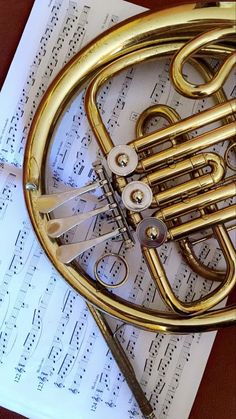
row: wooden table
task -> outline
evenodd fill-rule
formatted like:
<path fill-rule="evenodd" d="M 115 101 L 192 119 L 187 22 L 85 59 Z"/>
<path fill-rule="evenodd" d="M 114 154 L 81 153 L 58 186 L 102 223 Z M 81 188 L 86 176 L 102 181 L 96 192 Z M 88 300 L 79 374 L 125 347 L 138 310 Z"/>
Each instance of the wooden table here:
<path fill-rule="evenodd" d="M 202 381 L 190 415 L 189 419 L 236 419 L 236 335 L 235 328 L 229 328 L 218 332 Z M 0 86 L 2 86 L 22 33 L 34 0 L 0 0 L 0 37 L 1 41 L 0 48 Z M 131 2 L 150 8 L 163 8 L 178 4 L 189 3 L 185 0 L 134 0 Z M 19 419 L 23 417 L 0 407 L 0 419 Z M 236 300 L 236 289 L 234 293 L 230 298 L 231 303 Z"/>

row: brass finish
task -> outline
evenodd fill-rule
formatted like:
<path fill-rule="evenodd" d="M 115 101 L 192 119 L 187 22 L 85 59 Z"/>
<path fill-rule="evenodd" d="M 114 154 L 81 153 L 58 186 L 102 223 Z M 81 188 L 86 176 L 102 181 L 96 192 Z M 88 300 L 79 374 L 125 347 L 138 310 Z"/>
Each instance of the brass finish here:
<path fill-rule="evenodd" d="M 200 209 L 206 206 L 208 206 L 218 202 L 220 202 L 226 199 L 232 198 L 235 196 L 236 186 L 236 181 L 231 183 L 220 187 L 215 190 L 211 190 L 201 194 L 202 195 L 197 195 L 184 201 L 167 206 L 155 212 L 155 216 L 162 219 L 166 221 L 192 211 L 192 210 L 196 208 Z"/>
<path fill-rule="evenodd" d="M 140 161 L 141 171 L 147 171 L 152 170 L 159 165 L 163 165 L 167 162 L 175 159 L 179 159 L 193 154 L 198 151 L 204 150 L 205 148 L 210 147 L 222 141 L 227 140 L 234 137 L 236 133 L 236 122 L 229 123 L 230 124 L 216 128 L 210 132 L 207 132 L 186 142 L 179 145 L 178 148 L 171 148 L 152 155 Z M 229 105 L 228 113 L 223 116 L 229 115 L 233 111 Z M 236 100 L 234 100 L 235 104 L 235 108 L 233 112 L 236 112 Z M 177 124 L 181 124 L 186 120 L 183 120 Z M 184 132 L 188 131 L 185 127 Z M 183 132 L 178 133 L 183 135 Z"/>
<path fill-rule="evenodd" d="M 191 241 L 191 245 L 195 245 L 199 243 L 203 242 L 214 237 L 214 233 L 209 233 L 202 237 Z M 236 224 L 234 224 L 232 225 L 228 227 L 227 228 L 227 232 L 232 231 L 236 229 Z"/>
<path fill-rule="evenodd" d="M 94 266 L 94 275 L 96 280 L 103 286 L 109 288 L 113 288 L 111 289 L 117 288 L 121 286 L 127 281 L 129 274 L 129 268 L 126 259 L 121 256 L 121 255 L 108 252 L 110 253 L 105 253 L 97 259 L 97 260 Z M 125 269 L 125 273 L 123 278 L 117 283 L 113 284 L 114 283 L 109 284 L 102 280 L 99 274 L 98 269 L 99 263 L 104 259 L 109 257 L 114 257 L 119 260 L 124 265 Z"/>
<path fill-rule="evenodd" d="M 213 79 L 202 85 L 196 86 L 185 80 L 182 74 L 183 65 L 186 61 L 190 57 L 200 49 L 211 42 L 215 42 L 229 35 L 235 35 L 236 30 L 236 26 L 230 26 L 225 28 L 217 28 L 196 37 L 190 41 L 177 53 L 172 62 L 171 73 L 172 80 L 176 89 L 183 95 L 194 98 L 205 97 L 212 95 L 221 88 L 232 69 L 235 64 L 236 58 L 236 52 L 232 53 L 225 60 L 221 67 L 217 72 Z"/>
<path fill-rule="evenodd" d="M 236 211 L 236 204 L 231 206 L 220 210 L 216 210 L 213 214 L 206 214 L 195 219 L 191 221 L 184 223 L 184 227 L 179 226 L 173 227 L 169 229 L 169 239 L 174 240 L 178 240 L 184 237 L 188 234 L 192 234 L 198 231 L 202 230 L 203 226 L 206 228 L 217 225 L 218 224 L 222 224 L 235 219 Z M 234 258 L 235 254 L 233 250 L 230 256 Z M 187 230 L 183 230 L 183 228 L 186 229 Z"/>
<path fill-rule="evenodd" d="M 232 153 L 233 149 L 235 153 L 236 151 L 236 145 L 235 140 L 233 143 L 229 145 L 225 153 L 224 160 L 225 158 L 226 163 L 231 170 L 236 171 L 236 165 L 233 165 L 229 160 L 229 155 L 231 151 Z"/>
<path fill-rule="evenodd" d="M 154 171 L 149 175 L 140 179 L 151 187 L 158 183 L 177 177 L 183 173 L 187 173 L 196 169 L 204 167 L 209 165 L 212 169 L 212 172 L 188 181 L 182 184 L 163 191 L 159 191 L 154 196 L 155 205 L 161 205 L 164 203 L 175 200 L 177 197 L 184 196 L 186 197 L 200 189 L 205 189 L 219 182 L 223 178 L 225 171 L 225 167 L 224 160 L 218 155 L 211 153 L 206 153 L 202 154 L 198 154 L 188 159 L 186 159 L 174 164 L 170 164 L 166 167 L 162 169 Z"/>
<path fill-rule="evenodd" d="M 118 341 L 114 337 L 103 315 L 100 310 L 136 326 L 156 332 L 171 333 L 202 332 L 236 324 L 236 307 L 211 309 L 229 294 L 236 281 L 236 258 L 234 246 L 227 232 L 234 226 L 225 225 L 235 218 L 236 206 L 217 208 L 218 203 L 235 195 L 236 180 L 234 175 L 225 178 L 229 152 L 234 147 L 232 142 L 224 159 L 215 153 L 205 149 L 224 140 L 232 141 L 236 131 L 235 117 L 236 99 L 227 100 L 221 87 L 233 66 L 235 59 L 232 36 L 234 31 L 234 2 L 218 3 L 214 6 L 210 4 L 205 7 L 194 3 L 160 12 L 151 12 L 132 18 L 103 34 L 74 57 L 59 74 L 46 93 L 35 115 L 28 138 L 24 163 L 24 193 L 29 214 L 36 233 L 49 258 L 60 273 L 88 302 L 88 306 L 137 401 L 145 418 L 154 419 L 155 415 L 136 378 L 134 371 Z M 152 277 L 163 299 L 173 311 L 160 311 L 135 305 L 111 293 L 102 286 L 98 289 L 96 282 L 74 264 L 69 263 L 77 254 L 93 244 L 99 243 L 105 238 L 100 236 L 92 241 L 62 245 L 55 239 L 67 230 L 93 215 L 111 209 L 108 204 L 82 215 L 59 219 L 49 219 L 48 213 L 68 200 L 100 185 L 100 181 L 81 189 L 77 189 L 61 194 L 45 195 L 45 182 L 43 170 L 53 130 L 64 108 L 75 93 L 88 83 L 85 101 L 87 115 L 97 141 L 104 155 L 108 154 L 114 145 L 99 113 L 96 101 L 98 91 L 105 81 L 125 68 L 143 61 L 173 56 L 171 67 L 172 82 L 181 94 L 188 97 L 199 98 L 212 95 L 218 104 L 210 109 L 181 121 L 177 112 L 166 105 L 159 104 L 145 110 L 137 121 L 136 136 L 129 144 L 138 153 L 140 158 L 136 173 L 142 175 L 140 180 L 153 188 L 154 217 L 158 218 L 167 230 L 167 240 L 177 241 L 184 256 L 194 271 L 208 279 L 220 281 L 218 288 L 199 300 L 186 304 L 177 298 L 171 287 L 156 249 L 143 247 L 143 254 Z M 190 235 L 210 226 L 226 259 L 226 271 L 212 270 L 200 263 L 194 251 L 194 244 L 209 237 L 188 239 Z M 196 86 L 185 79 L 182 73 L 183 65 L 188 61 L 203 75 L 204 83 Z M 170 125 L 151 134 L 145 134 L 144 126 L 148 118 L 158 115 L 164 117 Z M 187 133 L 216 121 L 223 123 L 223 125 L 192 139 Z M 127 211 L 127 222 L 135 228 L 143 219 L 143 213 Z M 220 69 L 214 75 L 204 60 L 208 57 L 217 57 L 221 62 Z M 114 176 L 114 186 L 120 194 L 129 182 L 128 177 Z M 170 188 L 166 182 L 182 175 L 189 176 L 186 182 Z M 159 233 L 153 226 L 144 232 L 150 241 L 155 241 Z M 128 156 L 123 153 L 117 157 L 117 164 L 121 167 L 128 165 Z M 170 144 L 168 149 L 156 152 L 155 148 L 166 141 Z M 193 220 L 183 222 L 182 218 L 195 210 L 196 214 Z M 138 202 L 143 199 L 139 190 L 133 192 L 133 200 Z M 106 236 L 112 237 L 120 232 L 119 228 Z M 210 172 L 205 172 L 205 167 L 210 167 Z"/>
<path fill-rule="evenodd" d="M 205 311 L 205 306 L 212 307 L 216 305 L 220 301 L 227 296 L 231 289 L 235 286 L 236 278 L 236 265 L 235 250 L 233 245 L 224 226 L 219 226 L 219 234 L 218 238 L 226 260 L 228 276 L 222 287 L 218 287 L 216 292 L 212 292 L 200 300 L 193 301 L 189 303 L 180 302 L 176 297 L 169 283 L 159 257 L 155 249 L 144 249 L 144 254 L 153 278 L 157 284 L 160 293 L 167 304 L 175 311 L 181 314 Z M 172 234 L 169 229 L 169 234 Z"/>
<path fill-rule="evenodd" d="M 148 148 L 154 146 L 162 140 L 164 142 L 170 137 L 174 136 L 176 137 L 184 134 L 185 133 L 196 129 L 219 120 L 235 113 L 236 111 L 236 99 L 232 99 L 223 104 L 220 104 L 212 108 L 206 110 L 196 115 L 183 119 L 182 121 L 167 127 L 162 130 L 156 132 L 142 137 L 142 138 L 135 140 L 130 143 L 136 150 L 138 152 L 143 151 Z M 204 143 L 204 138 L 201 145 L 204 147 L 208 147 L 216 143 L 214 139 L 214 135 L 208 134 L 203 134 L 211 137 L 207 137 L 209 142 Z M 151 165 L 149 161 L 142 161 L 142 170 L 148 170 Z M 193 147 L 189 153 L 190 155 L 193 152 L 198 150 L 197 144 L 199 140 L 193 140 Z M 220 127 L 220 129 L 226 140 L 227 135 L 224 131 L 225 127 Z M 231 133 L 232 137 L 235 135 L 235 125 L 233 124 Z M 172 157 L 168 154 L 163 157 L 163 160 Z M 188 148 L 191 147 L 189 143 L 185 151 L 188 152 Z M 154 164 L 155 158 L 152 155 Z M 217 140 L 220 141 L 220 138 Z"/>
<path fill-rule="evenodd" d="M 225 272 L 212 271 L 214 278 L 221 281 L 218 288 L 200 300 L 189 303 L 183 303 L 174 295 L 156 250 L 143 248 L 143 252 L 153 279 L 158 286 L 161 294 L 168 306 L 172 307 L 174 312 L 162 312 L 153 309 L 140 307 L 102 289 L 97 292 L 96 284 L 86 273 L 78 271 L 73 264 L 66 265 L 58 260 L 58 242 L 48 237 L 47 230 L 48 216 L 38 211 L 37 205 L 45 191 L 43 168 L 50 143 L 51 133 L 63 110 L 73 94 L 89 82 L 85 100 L 86 109 L 95 137 L 105 157 L 114 146 L 113 142 L 103 123 L 96 104 L 96 98 L 99 87 L 110 77 L 124 68 L 142 61 L 167 57 L 177 53 L 175 60 L 172 65 L 172 75 L 178 73 L 178 89 L 186 96 L 202 97 L 209 94 L 221 95 L 220 91 L 216 92 L 227 77 L 234 59 L 232 33 L 234 10 L 234 2 L 219 3 L 215 6 L 201 7 L 194 3 L 161 12 L 149 12 L 131 19 L 102 35 L 75 56 L 59 74 L 46 93 L 34 118 L 28 138 L 24 164 L 25 197 L 28 210 L 36 233 L 49 258 L 64 278 L 92 304 L 125 322 L 150 330 L 168 333 L 182 333 L 207 331 L 234 324 L 236 320 L 236 307 L 209 310 L 226 297 L 235 284 L 236 279 L 235 266 L 235 250 L 228 234 L 225 224 L 235 217 L 235 205 L 220 210 L 216 206 L 225 194 L 232 197 L 235 187 L 235 179 L 224 183 L 225 163 L 221 157 L 205 149 L 225 140 L 232 140 L 236 130 L 235 118 L 236 106 L 236 99 L 228 100 L 194 116 L 179 121 L 176 113 L 174 123 L 172 122 L 175 111 L 168 111 L 164 104 L 160 112 L 168 115 L 170 126 L 150 134 L 143 134 L 142 127 L 146 118 L 145 114 L 138 124 L 141 136 L 129 143 L 141 157 L 136 172 L 143 177 L 142 181 L 152 184 L 155 191 L 155 215 L 167 222 L 168 231 L 167 240 L 179 240 L 183 249 L 188 249 L 186 258 L 191 259 L 192 266 L 198 263 L 186 237 L 187 233 L 194 233 L 200 229 L 211 226 L 224 254 L 227 267 Z M 192 60 L 191 54 L 197 50 L 196 61 L 215 56 L 224 62 L 216 76 L 199 86 L 193 86 L 182 78 L 182 66 L 184 61 Z M 224 122 L 222 126 L 193 138 L 188 138 L 188 132 L 217 121 Z M 191 173 L 188 184 L 175 186 L 168 190 L 166 180 L 184 174 Z M 198 217 L 182 224 L 181 217 L 193 209 L 198 211 Z M 135 227 L 142 219 L 142 214 L 129 212 L 128 219 Z M 121 191 L 128 183 L 128 178 L 115 177 L 115 183 Z M 170 148 L 157 152 L 153 148 L 166 140 L 170 142 Z M 202 173 L 206 165 L 211 167 L 211 173 Z M 126 164 L 123 155 L 119 164 Z M 204 267 L 202 272 L 210 273 Z M 187 40 L 187 48 L 183 45 Z M 34 184 L 34 188 L 26 187 Z"/>

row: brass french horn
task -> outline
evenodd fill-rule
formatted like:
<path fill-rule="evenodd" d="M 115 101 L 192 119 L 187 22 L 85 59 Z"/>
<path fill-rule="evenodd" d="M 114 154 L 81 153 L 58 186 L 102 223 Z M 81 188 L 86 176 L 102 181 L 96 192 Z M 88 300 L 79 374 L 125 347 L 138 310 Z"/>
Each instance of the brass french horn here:
<path fill-rule="evenodd" d="M 227 153 L 234 148 L 236 100 L 226 98 L 222 87 L 233 67 L 236 56 L 234 49 L 235 41 L 234 2 L 219 3 L 202 8 L 197 2 L 159 12 L 148 12 L 129 19 L 104 33 L 78 53 L 60 72 L 45 94 L 35 115 L 27 141 L 24 163 L 24 190 L 27 207 L 34 229 L 42 246 L 52 263 L 69 284 L 77 290 L 91 305 L 94 315 L 98 314 L 94 307 L 123 321 L 151 331 L 170 333 L 183 333 L 207 331 L 236 324 L 236 307 L 213 308 L 225 298 L 236 284 L 236 260 L 235 249 L 229 234 L 230 224 L 235 217 L 235 204 L 223 208 L 217 204 L 235 195 L 235 172 L 227 170 Z M 133 304 L 113 293 L 82 270 L 73 260 L 86 249 L 101 242 L 102 238 L 98 237 L 89 243 L 62 244 L 58 237 L 67 229 L 81 220 L 54 221 L 49 215 L 57 206 L 98 186 L 102 188 L 107 200 L 106 205 L 113 215 L 116 222 L 116 229 L 106 239 L 119 235 L 126 245 L 128 252 L 133 242 L 132 231 L 135 230 L 152 278 L 168 308 L 165 312 Z M 217 105 L 196 115 L 180 120 L 177 112 L 165 104 L 147 108 L 137 122 L 137 138 L 122 146 L 115 146 L 102 120 L 96 101 L 98 91 L 105 82 L 125 68 L 149 60 L 158 59 L 164 57 L 172 57 L 170 76 L 175 89 L 188 98 L 201 98 L 212 96 Z M 52 195 L 46 191 L 44 170 L 53 131 L 64 109 L 76 92 L 80 91 L 86 85 L 85 107 L 92 130 L 110 170 L 106 170 L 101 160 L 93 165 L 96 178 L 93 184 Z M 172 240 L 176 241 L 193 271 L 208 279 L 218 281 L 218 287 L 198 301 L 184 302 L 177 298 L 171 287 L 157 250 L 158 246 Z M 210 228 L 225 257 L 226 270 L 222 271 L 210 269 L 198 260 L 190 237 L 201 230 Z M 204 83 L 197 85 L 185 79 L 182 66 L 188 61 L 203 75 Z M 145 133 L 144 127 L 147 120 L 157 115 L 166 119 L 169 125 L 155 132 Z M 208 149 L 223 140 L 228 143 L 225 159 Z M 218 127 L 192 138 L 188 133 L 214 122 L 220 122 Z M 168 187 L 168 181 L 187 173 L 188 181 Z M 221 65 L 214 74 L 206 59 L 216 57 Z M 183 217 L 193 211 L 198 213 L 192 220 L 182 221 Z M 158 149 L 166 140 L 171 143 L 168 148 Z M 152 208 L 151 216 L 144 215 L 147 208 Z M 119 208 L 120 200 L 126 209 Z M 88 215 L 96 215 L 98 211 Z"/>

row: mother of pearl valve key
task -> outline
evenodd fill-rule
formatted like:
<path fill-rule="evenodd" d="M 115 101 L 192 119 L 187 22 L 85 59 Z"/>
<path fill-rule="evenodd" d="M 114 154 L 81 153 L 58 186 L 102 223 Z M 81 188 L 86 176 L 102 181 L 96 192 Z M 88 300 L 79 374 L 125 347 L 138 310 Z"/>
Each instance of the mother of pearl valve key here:
<path fill-rule="evenodd" d="M 115 208 L 117 204 L 108 204 L 106 205 L 98 208 L 87 212 L 63 218 L 49 220 L 47 224 L 47 234 L 52 238 L 58 238 L 69 230 L 87 220 L 92 217 Z"/>
<path fill-rule="evenodd" d="M 92 247 L 96 246 L 102 242 L 117 236 L 121 234 L 122 233 L 121 229 L 118 228 L 108 233 L 98 237 L 92 239 L 79 242 L 65 245 L 59 246 L 56 251 L 56 255 L 59 261 L 66 264 L 69 263 L 81 254 Z"/>
<path fill-rule="evenodd" d="M 74 188 L 68 191 L 56 193 L 45 195 L 41 195 L 37 200 L 37 208 L 40 213 L 49 213 L 70 200 L 97 188 L 101 186 L 101 183 L 98 181 L 85 186 L 84 186 L 80 188 Z"/>

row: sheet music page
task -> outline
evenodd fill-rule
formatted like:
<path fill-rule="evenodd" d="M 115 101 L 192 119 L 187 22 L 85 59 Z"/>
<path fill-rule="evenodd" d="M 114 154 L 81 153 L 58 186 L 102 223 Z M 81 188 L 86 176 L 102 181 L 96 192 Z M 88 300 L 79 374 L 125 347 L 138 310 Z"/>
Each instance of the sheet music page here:
<path fill-rule="evenodd" d="M 145 9 L 119 0 L 102 1 L 94 0 L 50 0 L 44 2 L 36 0 L 1 94 L 0 147 L 0 229 L 1 233 L 0 258 L 0 405 L 31 418 L 80 419 L 108 417 L 130 419 L 143 417 L 129 389 L 82 298 L 66 284 L 50 263 L 38 243 L 32 230 L 23 199 L 22 184 L 22 164 L 25 142 L 34 113 L 49 84 L 67 61 L 91 39 L 114 24 Z M 159 418 L 182 419 L 188 418 L 216 333 L 196 334 L 184 336 L 156 334 L 143 331 L 129 325 L 123 325 L 117 335 L 135 370 L 137 377 Z M 134 137 L 134 128 L 138 115 L 151 104 L 161 101 L 177 108 L 181 115 L 195 113 L 209 106 L 210 100 L 193 101 L 185 109 L 179 95 L 170 88 L 168 71 L 169 61 L 154 61 L 127 69 L 105 85 L 99 95 L 99 108 L 116 143 L 126 142 Z M 55 133 L 55 140 L 48 162 L 48 172 L 54 170 L 47 182 L 48 190 L 54 191 L 82 185 L 92 177 L 91 164 L 100 155 L 85 117 L 83 106 L 83 91 L 71 103 Z M 211 289 L 212 283 L 197 277 L 175 251 L 173 245 L 162 245 L 160 252 L 161 259 L 173 280 L 172 284 L 176 293 L 188 302 L 195 296 L 203 295 Z M 137 245 L 127 258 L 134 281 L 129 282 L 119 293 L 132 301 L 148 306 L 163 307 Z M 199 257 L 215 266 L 220 266 L 222 253 L 208 242 L 198 245 Z M 99 200 L 96 194 L 89 194 L 85 199 L 75 200 L 68 206 L 67 215 L 95 208 Z M 94 238 L 110 226 L 103 217 L 97 217 L 95 222 L 85 226 L 83 232 Z M 80 264 L 91 274 L 93 264 L 102 251 L 102 247 L 89 250 L 80 257 Z M 125 254 L 120 241 L 110 241 L 104 244 L 106 250 Z M 75 241 L 78 233 L 75 228 L 65 236 L 65 240 Z M 109 266 L 104 266 L 104 277 L 108 273 L 120 277 L 119 266 L 113 273 Z M 106 317 L 115 332 L 120 322 Z M 144 69 L 146 85 L 144 90 L 142 75 Z M 229 95 L 234 96 L 232 91 L 228 82 Z M 142 263 L 137 266 L 137 256 Z M 218 152 L 221 145 L 216 145 Z"/>

